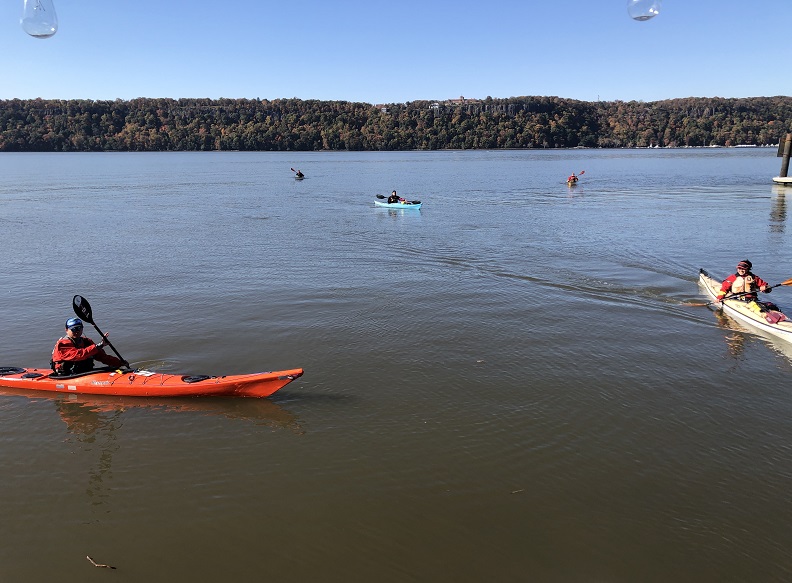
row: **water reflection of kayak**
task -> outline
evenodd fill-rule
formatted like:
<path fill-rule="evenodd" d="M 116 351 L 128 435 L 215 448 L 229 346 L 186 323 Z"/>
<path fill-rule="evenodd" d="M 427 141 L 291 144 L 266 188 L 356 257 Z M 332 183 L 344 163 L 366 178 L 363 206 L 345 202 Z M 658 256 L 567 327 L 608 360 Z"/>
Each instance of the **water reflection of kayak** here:
<path fill-rule="evenodd" d="M 218 376 L 165 374 L 142 370 L 131 370 L 119 371 L 108 367 L 73 376 L 52 376 L 52 371 L 48 369 L 9 367 L 0 367 L 0 385 L 11 388 L 71 394 L 112 395 L 134 397 L 182 397 L 207 396 L 268 397 L 287 384 L 303 375 L 303 369 L 296 369 L 239 375 Z"/>
<path fill-rule="evenodd" d="M 127 410 L 142 409 L 158 410 L 168 412 L 189 412 L 251 421 L 257 424 L 280 428 L 290 429 L 298 433 L 303 433 L 294 415 L 270 399 L 254 399 L 220 398 L 204 399 L 172 397 L 168 398 L 135 397 L 104 395 L 66 394 L 0 387 L 0 397 L 23 397 L 39 400 L 49 400 L 54 403 L 59 414 L 71 432 L 78 434 L 91 434 L 106 423 L 107 414 L 113 414 Z"/>

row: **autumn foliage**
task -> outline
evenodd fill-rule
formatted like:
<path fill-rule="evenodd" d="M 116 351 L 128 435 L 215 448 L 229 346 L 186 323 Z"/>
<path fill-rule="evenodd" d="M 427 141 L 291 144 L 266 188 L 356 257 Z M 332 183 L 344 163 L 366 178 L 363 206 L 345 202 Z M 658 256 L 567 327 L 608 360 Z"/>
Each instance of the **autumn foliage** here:
<path fill-rule="evenodd" d="M 232 99 L 171 99 L 141 98 L 128 101 L 56 100 L 0 100 L 0 151 L 179 151 L 218 150 L 305 151 L 338 150 L 404 150 L 597 147 L 602 148 L 725 146 L 774 144 L 792 128 L 792 97 L 731 98 L 689 98 L 650 102 L 587 102 L 555 97 L 517 97 L 505 99 L 426 101 L 381 105 L 341 101 Z"/>

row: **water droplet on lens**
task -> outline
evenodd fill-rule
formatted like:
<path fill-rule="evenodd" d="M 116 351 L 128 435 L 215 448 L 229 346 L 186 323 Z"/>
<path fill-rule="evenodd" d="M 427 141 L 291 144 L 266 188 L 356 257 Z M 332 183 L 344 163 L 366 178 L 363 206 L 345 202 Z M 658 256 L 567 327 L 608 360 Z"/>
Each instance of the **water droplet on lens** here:
<path fill-rule="evenodd" d="M 640 21 L 646 21 L 658 15 L 661 7 L 661 0 L 628 0 L 627 7 L 629 16 L 635 20 Z"/>
<path fill-rule="evenodd" d="M 58 26 L 57 17 L 52 0 L 24 0 L 23 15 L 21 21 L 22 28 L 28 34 L 34 37 L 43 39 L 51 37 L 57 32 Z"/>

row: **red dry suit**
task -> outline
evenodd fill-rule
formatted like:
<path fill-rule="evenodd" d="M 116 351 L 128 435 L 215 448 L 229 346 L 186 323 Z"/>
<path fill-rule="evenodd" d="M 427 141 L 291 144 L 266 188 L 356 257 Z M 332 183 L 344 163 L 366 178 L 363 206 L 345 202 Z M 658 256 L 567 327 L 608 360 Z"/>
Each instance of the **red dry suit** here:
<path fill-rule="evenodd" d="M 56 372 L 64 374 L 75 374 L 90 371 L 93 367 L 93 359 L 110 366 L 121 366 L 124 362 L 118 358 L 107 354 L 90 339 L 83 336 L 73 339 L 67 336 L 61 338 L 57 341 L 52 354 L 52 367 Z"/>

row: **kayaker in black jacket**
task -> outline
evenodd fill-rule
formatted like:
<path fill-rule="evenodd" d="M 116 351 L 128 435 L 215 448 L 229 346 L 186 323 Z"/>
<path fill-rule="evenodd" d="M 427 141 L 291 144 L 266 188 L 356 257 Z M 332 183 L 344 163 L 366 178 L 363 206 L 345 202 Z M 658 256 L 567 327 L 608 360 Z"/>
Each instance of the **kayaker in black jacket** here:
<path fill-rule="evenodd" d="M 389 204 L 397 203 L 401 200 L 399 196 L 397 194 L 395 190 L 394 190 L 390 196 L 388 197 L 387 202 Z"/>

